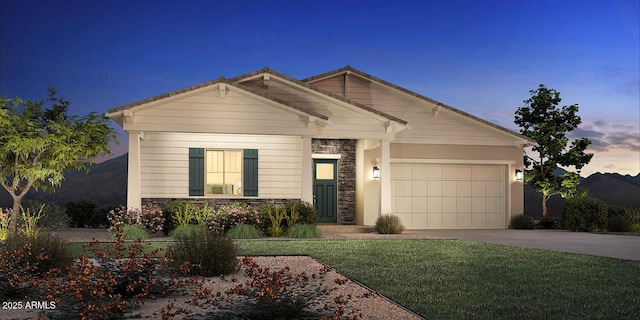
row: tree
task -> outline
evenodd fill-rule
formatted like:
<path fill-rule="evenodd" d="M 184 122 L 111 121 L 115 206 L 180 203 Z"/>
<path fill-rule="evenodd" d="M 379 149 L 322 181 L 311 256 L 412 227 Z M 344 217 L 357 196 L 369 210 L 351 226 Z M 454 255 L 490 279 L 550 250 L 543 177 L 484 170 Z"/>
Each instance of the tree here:
<path fill-rule="evenodd" d="M 50 108 L 43 108 L 45 101 L 33 102 L 23 100 L 17 97 L 13 99 L 0 97 L 0 185 L 13 197 L 13 206 L 9 228 L 10 232 L 15 234 L 17 230 L 17 220 L 23 198 L 30 189 L 52 191 L 61 184 L 66 170 L 74 169 L 88 171 L 87 163 L 91 163 L 92 158 L 102 154 L 110 153 L 109 141 L 117 141 L 115 131 L 109 126 L 108 119 L 103 115 L 93 112 L 81 117 L 67 115 L 70 102 L 62 98 L 57 98 L 55 89 L 49 87 L 47 100 Z"/>
<path fill-rule="evenodd" d="M 569 139 L 565 136 L 581 123 L 581 118 L 577 115 L 578 104 L 557 108 L 561 101 L 560 93 L 541 84 L 538 89 L 530 91 L 531 97 L 523 102 L 528 106 L 518 108 L 515 114 L 515 123 L 521 128 L 520 133 L 535 140 L 538 145 L 531 148 L 536 155 L 532 157 L 525 152 L 524 158 L 525 174 L 525 183 L 531 183 L 535 190 L 542 194 L 542 217 L 547 218 L 547 201 L 554 195 L 559 194 L 563 197 L 569 197 L 578 193 L 576 188 L 579 183 L 579 173 L 581 168 L 590 162 L 593 154 L 584 152 L 592 142 L 586 138 L 575 139 L 569 146 Z M 555 175 L 558 166 L 566 167 L 574 166 L 578 173 L 568 171 L 561 175 Z"/>

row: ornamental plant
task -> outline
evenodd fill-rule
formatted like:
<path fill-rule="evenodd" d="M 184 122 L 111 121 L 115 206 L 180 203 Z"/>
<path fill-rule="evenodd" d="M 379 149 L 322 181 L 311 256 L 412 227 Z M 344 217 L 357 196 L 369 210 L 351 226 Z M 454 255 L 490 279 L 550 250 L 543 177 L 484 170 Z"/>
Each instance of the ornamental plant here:
<path fill-rule="evenodd" d="M 4 209 L 0 208 L 0 240 L 6 240 L 9 233 L 10 213 L 11 209 L 7 209 L 3 210 Z"/>
<path fill-rule="evenodd" d="M 252 207 L 246 204 L 236 202 L 230 204 L 221 206 L 210 215 L 207 224 L 208 229 L 211 230 L 220 235 L 225 233 L 234 226 L 244 223 L 245 224 L 252 225 L 262 232 L 263 230 L 263 222 L 258 211 Z"/>
<path fill-rule="evenodd" d="M 124 227 L 126 225 L 138 225 L 153 233 L 162 231 L 163 226 L 165 219 L 163 215 L 162 210 L 157 207 L 153 207 L 143 206 L 141 209 L 137 208 L 128 208 L 124 206 L 121 206 L 109 212 L 108 219 L 111 225 L 108 232 L 115 233 L 120 228 Z"/>
<path fill-rule="evenodd" d="M 36 238 L 38 233 L 37 226 L 38 221 L 44 216 L 43 211 L 46 204 L 42 204 L 39 209 L 37 213 L 34 212 L 32 213 L 30 208 L 24 209 L 24 207 L 20 207 L 21 212 L 22 216 L 23 227 L 22 232 L 26 237 L 31 238 Z"/>

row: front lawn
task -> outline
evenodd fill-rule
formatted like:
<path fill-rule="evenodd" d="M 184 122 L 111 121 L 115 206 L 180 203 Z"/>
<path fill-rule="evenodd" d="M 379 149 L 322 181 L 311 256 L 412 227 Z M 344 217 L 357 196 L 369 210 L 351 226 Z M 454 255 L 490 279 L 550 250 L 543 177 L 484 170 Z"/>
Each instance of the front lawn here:
<path fill-rule="evenodd" d="M 309 255 L 324 263 L 328 263 L 344 275 L 382 293 L 389 298 L 428 319 L 640 319 L 640 262 L 593 256 L 557 252 L 459 240 L 342 240 L 280 241 L 242 240 L 237 242 L 241 255 Z M 166 247 L 173 242 L 151 242 L 153 247 Z M 82 251 L 80 243 L 71 243 L 77 253 Z"/>
<path fill-rule="evenodd" d="M 640 262 L 573 254 L 459 240 L 340 240 L 334 241 L 238 241 L 242 255 L 309 255 L 325 263 L 331 264 L 335 269 L 375 290 L 428 319 L 605 319 L 640 319 Z"/>

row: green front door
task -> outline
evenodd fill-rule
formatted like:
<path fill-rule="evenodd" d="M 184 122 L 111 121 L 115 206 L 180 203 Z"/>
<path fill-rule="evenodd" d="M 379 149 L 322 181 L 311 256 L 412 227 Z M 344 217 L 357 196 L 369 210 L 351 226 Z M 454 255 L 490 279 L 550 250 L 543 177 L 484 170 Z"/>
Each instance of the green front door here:
<path fill-rule="evenodd" d="M 325 223 L 337 223 L 337 160 L 331 159 L 314 159 L 314 183 L 313 187 L 314 197 L 314 205 L 318 215 L 318 222 Z"/>

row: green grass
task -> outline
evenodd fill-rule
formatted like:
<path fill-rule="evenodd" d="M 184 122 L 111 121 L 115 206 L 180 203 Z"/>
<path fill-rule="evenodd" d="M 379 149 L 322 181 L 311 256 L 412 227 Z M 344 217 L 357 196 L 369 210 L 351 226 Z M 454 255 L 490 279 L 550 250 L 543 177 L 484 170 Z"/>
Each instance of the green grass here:
<path fill-rule="evenodd" d="M 309 255 L 333 267 L 350 278 L 358 281 L 428 319 L 640 319 L 640 262 L 584 255 L 548 251 L 460 240 L 375 240 L 273 241 L 243 240 L 237 242 L 241 255 Z M 151 242 L 152 248 L 162 248 L 172 244 L 171 242 Z M 77 248 L 82 245 L 74 242 L 71 246 Z"/>

